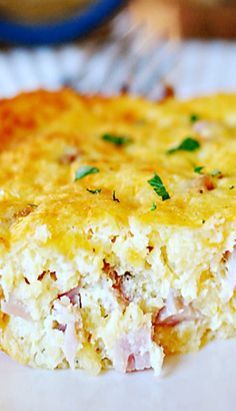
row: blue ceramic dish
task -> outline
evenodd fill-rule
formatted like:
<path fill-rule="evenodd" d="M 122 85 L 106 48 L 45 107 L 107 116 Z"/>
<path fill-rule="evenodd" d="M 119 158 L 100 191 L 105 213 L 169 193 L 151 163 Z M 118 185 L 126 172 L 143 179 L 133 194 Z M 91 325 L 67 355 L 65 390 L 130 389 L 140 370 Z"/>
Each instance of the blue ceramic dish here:
<path fill-rule="evenodd" d="M 98 0 L 93 4 L 88 6 L 82 10 L 80 14 L 71 17 L 67 19 L 47 24 L 34 24 L 34 25 L 23 23 L 16 23 L 10 20 L 0 19 L 0 40 L 10 43 L 17 44 L 35 45 L 44 44 L 56 44 L 71 40 L 83 36 L 103 22 L 108 19 L 110 15 L 116 11 L 124 2 L 124 0 Z"/>

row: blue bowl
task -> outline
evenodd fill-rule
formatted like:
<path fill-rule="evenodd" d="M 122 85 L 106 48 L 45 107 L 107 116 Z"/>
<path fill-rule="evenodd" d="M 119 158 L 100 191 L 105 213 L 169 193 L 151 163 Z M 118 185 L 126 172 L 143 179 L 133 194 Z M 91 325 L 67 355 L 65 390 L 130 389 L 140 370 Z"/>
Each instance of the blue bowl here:
<path fill-rule="evenodd" d="M 35 24 L 17 23 L 4 19 L 0 19 L 0 40 L 10 43 L 30 45 L 38 45 L 43 44 L 47 45 L 52 44 L 57 44 L 71 40 L 83 36 L 103 22 L 123 4 L 125 0 L 97 0 L 95 4 L 89 5 L 78 14 L 64 20 L 45 24 Z"/>

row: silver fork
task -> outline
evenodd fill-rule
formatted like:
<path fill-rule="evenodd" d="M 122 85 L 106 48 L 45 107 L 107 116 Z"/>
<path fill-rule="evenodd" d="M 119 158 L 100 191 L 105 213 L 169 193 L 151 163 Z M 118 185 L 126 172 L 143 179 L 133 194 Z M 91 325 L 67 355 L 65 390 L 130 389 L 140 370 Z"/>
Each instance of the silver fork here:
<path fill-rule="evenodd" d="M 163 93 L 165 83 L 168 83 L 168 78 L 178 61 L 180 47 L 180 43 L 176 40 L 164 38 L 157 38 L 148 36 L 144 25 L 138 25 L 133 23 L 128 12 L 124 11 L 113 19 L 111 34 L 102 44 L 94 39 L 84 44 L 84 60 L 76 76 L 66 79 L 66 84 L 83 93 L 93 93 L 116 94 L 120 92 L 123 88 L 128 88 L 132 94 L 143 95 L 153 99 L 159 98 Z"/>

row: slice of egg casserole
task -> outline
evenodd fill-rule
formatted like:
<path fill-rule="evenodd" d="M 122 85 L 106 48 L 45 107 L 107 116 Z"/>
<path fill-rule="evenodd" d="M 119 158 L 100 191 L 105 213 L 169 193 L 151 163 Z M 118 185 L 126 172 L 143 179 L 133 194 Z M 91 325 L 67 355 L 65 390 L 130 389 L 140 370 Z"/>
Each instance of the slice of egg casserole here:
<path fill-rule="evenodd" d="M 55 93 L 42 91 L 21 95 L 13 99 L 0 102 L 0 256 L 0 297 L 1 303 L 0 326 L 0 342 L 2 350 L 21 363 L 52 369 L 69 367 L 84 369 L 94 374 L 110 368 L 125 372 L 153 368 L 156 374 L 160 373 L 164 356 L 197 350 L 212 339 L 233 337 L 236 332 L 236 95 L 220 95 L 183 102 L 172 100 L 159 104 L 125 96 L 110 98 L 80 96 L 68 89 Z"/>

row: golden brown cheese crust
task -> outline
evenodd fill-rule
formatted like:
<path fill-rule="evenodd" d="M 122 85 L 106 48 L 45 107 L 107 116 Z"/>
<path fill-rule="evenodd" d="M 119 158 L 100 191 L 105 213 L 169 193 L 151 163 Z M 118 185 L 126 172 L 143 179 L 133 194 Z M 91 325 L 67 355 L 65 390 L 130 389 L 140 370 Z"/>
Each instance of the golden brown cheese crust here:
<path fill-rule="evenodd" d="M 199 226 L 212 215 L 222 216 L 228 221 L 235 220 L 236 204 L 235 200 L 236 110 L 236 95 L 222 95 L 180 103 L 174 100 L 161 104 L 150 103 L 142 99 L 134 99 L 124 96 L 116 98 L 90 97 L 82 97 L 68 90 L 55 93 L 43 91 L 21 95 L 10 101 L 1 101 L 0 108 L 1 161 L 0 187 L 4 192 L 0 206 L 2 219 L 14 210 L 13 215 L 19 217 L 18 210 L 32 203 L 40 206 L 42 220 L 50 224 L 51 213 L 61 213 L 62 209 L 72 218 L 79 206 L 82 223 L 84 218 L 98 218 L 103 213 L 125 221 L 129 214 L 139 215 L 144 221 L 187 226 Z M 165 151 L 179 144 L 188 135 L 200 141 L 200 149 L 193 152 L 179 151 L 169 156 Z M 171 197 L 169 201 L 162 201 L 147 182 L 155 172 L 160 176 Z M 104 133 L 126 136 L 132 139 L 132 144 L 118 147 L 101 139 Z M 75 182 L 75 173 L 83 164 L 99 168 L 100 172 Z M 222 174 L 210 178 L 210 187 L 204 176 L 193 172 L 196 166 L 204 166 L 203 173 L 207 174 L 217 169 Z M 197 114 L 199 121 L 192 125 L 189 117 L 193 114 Z M 101 194 L 93 195 L 87 189 L 101 189 Z M 150 211 L 153 201 L 157 204 L 156 212 Z M 119 203 L 112 200 L 113 190 L 119 199 Z"/>
<path fill-rule="evenodd" d="M 57 93 L 49 93 L 43 90 L 32 93 L 22 94 L 12 99 L 0 100 L 0 128 L 1 138 L 0 142 L 2 150 L 18 138 L 23 137 L 25 140 L 28 134 L 30 134 L 46 126 L 61 113 L 68 109 L 70 106 L 70 101 L 72 97 L 69 92 L 65 90 Z"/>

